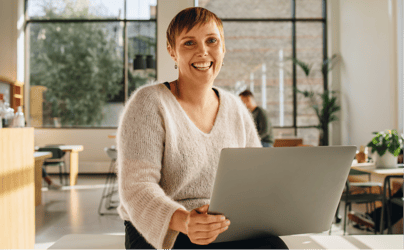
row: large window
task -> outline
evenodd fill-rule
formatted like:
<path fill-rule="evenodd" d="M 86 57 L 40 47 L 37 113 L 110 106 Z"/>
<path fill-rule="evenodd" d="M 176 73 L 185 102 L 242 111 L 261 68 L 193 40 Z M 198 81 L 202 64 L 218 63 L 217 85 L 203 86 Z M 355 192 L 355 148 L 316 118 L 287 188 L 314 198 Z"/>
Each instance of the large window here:
<path fill-rule="evenodd" d="M 26 10 L 28 18 L 26 32 L 29 38 L 27 46 L 29 50 L 29 84 L 31 89 L 30 100 L 30 108 L 31 125 L 37 127 L 116 127 L 124 103 L 135 89 L 147 83 L 156 79 L 155 61 L 156 57 L 156 0 L 26 0 Z"/>
<path fill-rule="evenodd" d="M 310 89 L 322 92 L 327 85 L 327 79 L 323 79 L 320 70 L 314 71 L 308 82 L 302 70 L 292 64 L 292 57 L 313 65 L 313 69 L 321 69 L 321 65 L 327 54 L 326 47 L 326 31 L 325 0 L 231 0 L 198 0 L 198 6 L 207 8 L 219 16 L 223 20 L 226 47 L 225 64 L 216 80 L 215 84 L 231 91 L 236 94 L 247 88 L 253 92 L 258 104 L 266 110 L 272 124 L 275 137 L 295 136 L 303 138 L 305 144 L 319 145 L 319 130 L 313 127 L 318 124 L 317 116 L 310 107 L 307 99 L 293 91 L 295 87 L 302 90 Z"/>

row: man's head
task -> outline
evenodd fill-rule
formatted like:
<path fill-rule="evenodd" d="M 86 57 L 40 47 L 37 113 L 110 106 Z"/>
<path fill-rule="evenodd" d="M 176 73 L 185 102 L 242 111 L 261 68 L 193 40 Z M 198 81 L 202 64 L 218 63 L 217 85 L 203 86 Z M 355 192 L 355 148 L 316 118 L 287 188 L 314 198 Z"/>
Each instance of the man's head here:
<path fill-rule="evenodd" d="M 251 91 L 249 90 L 244 90 L 244 91 L 239 94 L 239 95 L 241 99 L 249 110 L 252 111 L 257 107 L 257 105 L 253 95 Z"/>

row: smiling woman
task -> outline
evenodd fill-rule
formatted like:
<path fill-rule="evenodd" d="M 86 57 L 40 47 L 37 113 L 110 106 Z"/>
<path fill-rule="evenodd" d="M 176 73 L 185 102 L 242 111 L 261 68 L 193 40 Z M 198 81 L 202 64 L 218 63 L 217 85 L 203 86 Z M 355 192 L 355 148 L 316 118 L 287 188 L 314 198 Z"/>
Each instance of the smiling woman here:
<path fill-rule="evenodd" d="M 201 244 L 206 248 L 236 248 L 243 247 L 288 248 L 279 238 L 266 237 L 261 240 L 231 242 L 227 243 L 212 243 L 220 233 L 224 232 L 230 225 L 230 220 L 222 215 L 207 214 L 221 149 L 229 147 L 262 147 L 250 113 L 238 97 L 222 89 L 212 86 L 222 66 L 225 50 L 223 29 L 221 21 L 215 14 L 203 8 L 189 8 L 178 13 L 171 22 L 167 31 L 167 50 L 176 63 L 179 73 L 178 79 L 173 82 L 142 87 L 133 94 L 125 107 L 117 132 L 118 170 L 119 190 L 121 203 L 118 209 L 119 214 L 125 222 L 125 248 L 194 248 Z"/>

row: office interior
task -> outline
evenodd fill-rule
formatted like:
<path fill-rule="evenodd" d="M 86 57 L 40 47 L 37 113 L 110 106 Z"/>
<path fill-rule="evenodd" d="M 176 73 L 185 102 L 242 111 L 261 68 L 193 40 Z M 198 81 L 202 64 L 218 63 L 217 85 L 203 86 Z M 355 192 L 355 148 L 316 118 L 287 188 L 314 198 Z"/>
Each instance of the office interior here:
<path fill-rule="evenodd" d="M 119 88 L 111 88 L 117 97 L 106 96 L 105 102 L 96 101 L 104 107 L 97 109 L 98 115 L 94 120 L 79 119 L 73 114 L 55 118 L 52 112 L 63 114 L 48 97 L 58 88 L 40 86 L 45 73 L 53 77 L 52 63 L 48 64 L 49 69 L 38 74 L 44 47 L 35 41 L 52 36 L 45 32 L 46 25 L 68 25 L 69 18 L 62 17 L 52 24 L 39 9 L 43 1 L 25 0 L 1 0 L 0 5 L 0 92 L 16 113 L 20 105 L 24 115 L 24 127 L 8 125 L 0 129 L 0 173 L 3 183 L 0 193 L 0 217 L 6 221 L 0 229 L 0 248 L 48 248 L 64 237 L 70 235 L 93 235 L 122 236 L 125 232 L 124 226 L 115 209 L 105 206 L 105 186 L 117 186 L 111 170 L 111 156 L 106 149 L 115 147 L 119 115 L 131 93 L 141 85 L 152 81 L 160 83 L 175 80 L 179 75 L 166 48 L 166 28 L 175 14 L 186 7 L 201 6 L 216 12 L 223 20 L 227 50 L 222 75 L 217 76 L 218 85 L 236 95 L 244 89 L 255 89 L 259 105 L 264 106 L 272 120 L 274 139 L 285 140 L 301 139 L 304 146 L 320 146 L 320 132 L 315 126 L 318 121 L 313 111 L 300 95 L 293 96 L 293 85 L 307 87 L 305 81 L 309 79 L 317 91 L 327 89 L 337 92 L 337 103 L 342 109 L 335 114 L 338 119 L 328 125 L 328 146 L 353 145 L 359 149 L 370 142 L 375 131 L 396 130 L 399 135 L 403 134 L 403 79 L 404 75 L 403 52 L 404 3 L 400 0 L 243 0 L 222 1 L 218 0 L 134 0 L 111 1 L 73 0 L 71 15 L 91 6 L 98 10 L 90 13 L 95 24 L 106 27 L 104 33 L 117 44 L 112 55 L 119 55 L 118 64 L 104 69 L 115 67 L 119 74 L 114 78 Z M 52 190 L 38 175 L 33 154 L 46 145 L 66 145 L 64 161 L 67 167 L 66 182 L 59 190 Z M 375 235 L 374 231 L 347 223 L 347 233 L 343 229 L 343 223 L 334 221 L 330 231 L 319 234 L 316 248 L 336 248 L 325 239 L 338 236 L 340 244 L 346 236 Z M 334 55 L 338 57 L 335 65 L 325 78 L 318 69 L 310 79 L 305 77 L 299 66 L 294 67 L 290 57 L 306 58 L 314 67 L 321 67 L 322 61 Z M 392 226 L 391 235 L 403 235 L 403 219 Z M 47 168 L 53 182 L 59 183 L 59 168 Z M 144 55 L 142 69 L 136 68 L 136 53 Z M 365 205 L 353 205 L 351 209 L 363 213 L 369 208 Z M 56 1 L 48 5 L 57 8 L 70 1 Z M 120 201 L 116 192 L 112 196 L 112 208 Z M 402 172 L 401 177 L 392 181 L 392 188 L 400 187 Z M 372 176 L 372 181 L 383 184 L 384 177 Z M 58 90 L 62 92 L 77 91 L 75 86 Z M 351 181 L 367 181 L 367 177 L 353 177 Z M 264 14 L 267 7 L 273 10 L 276 16 Z M 352 242 L 345 246 L 352 248 L 371 245 L 356 245 Z M 96 14 L 109 12 L 110 16 L 98 18 Z M 105 214 L 100 215 L 100 201 L 104 202 L 101 208 Z M 339 214 L 343 216 L 344 209 L 343 202 Z M 103 18 L 112 20 L 109 27 Z M 139 36 L 151 38 L 143 41 Z M 387 231 L 377 236 L 389 235 Z M 76 105 L 88 105 L 84 101 Z M 37 8 L 29 9 L 30 3 Z M 152 55 L 147 62 L 146 54 Z M 59 15 L 70 15 L 62 11 Z M 37 13 L 41 18 L 34 20 Z M 262 28 L 254 30 L 254 25 Z M 41 196 L 37 198 L 38 189 Z"/>

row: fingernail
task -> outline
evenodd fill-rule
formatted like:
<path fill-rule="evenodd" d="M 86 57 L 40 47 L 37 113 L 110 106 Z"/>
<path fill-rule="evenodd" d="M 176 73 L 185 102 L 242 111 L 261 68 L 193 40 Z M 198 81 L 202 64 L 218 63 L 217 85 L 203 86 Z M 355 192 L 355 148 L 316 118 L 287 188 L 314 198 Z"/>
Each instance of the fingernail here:
<path fill-rule="evenodd" d="M 228 229 L 228 226 L 227 226 L 223 229 L 226 230 Z"/>
<path fill-rule="evenodd" d="M 225 220 L 225 217 L 223 216 L 220 217 L 221 220 Z"/>
<path fill-rule="evenodd" d="M 226 220 L 226 224 L 229 225 L 230 223 L 229 219 L 227 222 Z"/>

